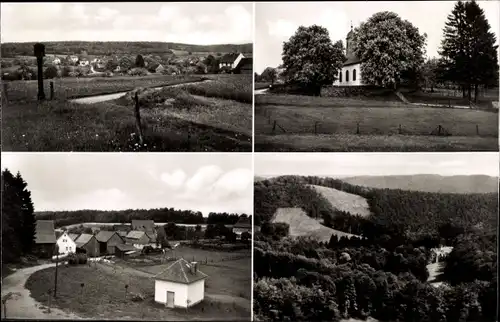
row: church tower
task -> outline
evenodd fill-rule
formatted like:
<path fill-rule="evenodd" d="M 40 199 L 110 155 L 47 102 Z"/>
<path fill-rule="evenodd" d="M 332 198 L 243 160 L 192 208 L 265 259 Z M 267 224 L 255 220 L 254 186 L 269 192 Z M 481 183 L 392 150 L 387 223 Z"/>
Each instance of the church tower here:
<path fill-rule="evenodd" d="M 353 37 L 354 35 L 352 23 L 351 21 L 351 29 L 347 35 L 346 40 L 346 56 L 349 57 L 354 56 L 353 49 Z"/>

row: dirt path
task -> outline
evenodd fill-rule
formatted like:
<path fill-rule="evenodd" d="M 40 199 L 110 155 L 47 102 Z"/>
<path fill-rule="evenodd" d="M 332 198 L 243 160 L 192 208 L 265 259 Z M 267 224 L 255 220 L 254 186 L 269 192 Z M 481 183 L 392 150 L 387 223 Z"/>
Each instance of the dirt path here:
<path fill-rule="evenodd" d="M 6 313 L 7 318 L 27 319 L 46 319 L 50 320 L 61 319 L 82 319 L 74 314 L 64 312 L 56 308 L 52 308 L 50 313 L 45 309 L 46 303 L 43 304 L 36 301 L 30 296 L 30 291 L 24 287 L 29 277 L 34 273 L 41 270 L 55 266 L 55 264 L 51 263 L 17 270 L 16 272 L 5 277 L 2 281 L 2 292 L 1 290 L 2 299 L 10 293 L 10 298 L 6 303 Z M 4 316 L 2 311 L 2 313 L 2 319 Z"/>
<path fill-rule="evenodd" d="M 439 263 L 435 263 L 429 264 L 427 265 L 427 269 L 429 273 L 429 276 L 427 282 L 436 287 L 442 286 L 443 282 L 437 281 L 437 278 L 442 274 L 443 262 L 437 262 Z"/>

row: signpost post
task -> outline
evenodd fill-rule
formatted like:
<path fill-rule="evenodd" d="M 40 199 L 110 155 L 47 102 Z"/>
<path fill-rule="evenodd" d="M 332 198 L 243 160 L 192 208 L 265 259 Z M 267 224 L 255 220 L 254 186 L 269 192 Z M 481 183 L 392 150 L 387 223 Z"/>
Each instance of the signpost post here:
<path fill-rule="evenodd" d="M 58 258 L 59 248 L 57 244 L 55 246 L 56 258 L 55 275 L 55 279 L 54 294 L 54 298 L 57 298 L 57 286 L 58 268 Z"/>
<path fill-rule="evenodd" d="M 43 82 L 43 58 L 45 55 L 45 45 L 40 43 L 36 43 L 34 46 L 34 54 L 37 60 L 38 74 L 37 72 L 38 84 L 38 100 L 40 101 L 45 100 L 45 96 Z"/>

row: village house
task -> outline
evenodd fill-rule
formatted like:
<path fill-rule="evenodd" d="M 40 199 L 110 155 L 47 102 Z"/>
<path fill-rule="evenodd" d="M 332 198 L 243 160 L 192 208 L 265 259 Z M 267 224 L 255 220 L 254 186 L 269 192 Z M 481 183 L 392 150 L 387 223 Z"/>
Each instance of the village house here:
<path fill-rule="evenodd" d="M 244 57 L 242 53 L 230 53 L 223 56 L 222 56 L 219 62 L 219 69 L 228 68 L 232 70 L 239 64 L 239 63 Z"/>
<path fill-rule="evenodd" d="M 52 64 L 56 65 L 60 65 L 61 63 L 61 59 L 58 57 L 56 57 L 52 60 Z"/>
<path fill-rule="evenodd" d="M 83 66 L 89 66 L 90 62 L 89 61 L 85 59 L 82 59 L 78 61 L 79 66 L 85 67 Z"/>
<path fill-rule="evenodd" d="M 179 307 L 183 308 L 187 308 L 203 301 L 205 289 L 205 279 L 209 276 L 199 270 L 196 262 L 189 263 L 185 259 L 181 258 L 167 267 L 165 270 L 154 276 L 155 282 L 155 301 L 164 304 L 169 308 Z"/>
<path fill-rule="evenodd" d="M 123 244 L 117 244 L 115 247 L 115 256 L 122 259 L 128 255 L 129 255 L 138 251 L 133 245 Z"/>
<path fill-rule="evenodd" d="M 249 217 L 243 218 L 245 217 L 240 217 L 238 221 L 234 226 L 233 224 L 232 232 L 236 234 L 237 238 L 237 239 L 241 239 L 241 234 L 245 232 L 247 232 L 251 234 L 252 230 L 252 225 L 251 221 Z"/>
<path fill-rule="evenodd" d="M 60 236 L 58 237 L 56 242 L 58 247 L 59 253 L 59 254 L 63 254 L 65 255 L 71 253 L 76 253 L 76 244 L 74 241 L 67 232 L 62 232 L 64 233 L 58 235 Z"/>
<path fill-rule="evenodd" d="M 69 62 L 74 64 L 78 62 L 79 59 L 78 56 L 74 55 L 69 55 L 67 58 Z"/>
<path fill-rule="evenodd" d="M 240 60 L 240 61 L 233 71 L 234 74 L 252 74 L 253 70 L 253 58 L 251 57 L 246 57 Z"/>
<path fill-rule="evenodd" d="M 71 233 L 67 235 L 74 241 L 76 241 L 77 237 L 78 239 L 79 234 Z"/>
<path fill-rule="evenodd" d="M 346 54 L 347 60 L 343 64 L 343 66 L 337 78 L 332 85 L 339 86 L 359 86 L 363 85 L 362 80 L 361 70 L 361 66 L 362 62 L 360 58 L 355 55 L 353 45 L 353 37 L 354 35 L 353 28 L 351 25 L 351 31 L 347 34 L 346 41 Z"/>
<path fill-rule="evenodd" d="M 35 252 L 39 257 L 46 258 L 51 258 L 55 250 L 56 240 L 56 236 L 54 228 L 54 222 L 51 220 L 36 220 L 35 243 Z"/>
<path fill-rule="evenodd" d="M 156 67 L 155 72 L 158 73 L 163 73 L 165 71 L 165 67 L 161 64 L 160 64 Z"/>
<path fill-rule="evenodd" d="M 99 252 L 100 247 L 98 242 L 94 235 L 88 234 L 81 234 L 76 240 L 75 242 L 77 247 L 77 251 L 79 249 L 87 254 L 87 256 L 92 257 L 98 257 L 100 253 Z"/>
<path fill-rule="evenodd" d="M 115 247 L 120 244 L 124 244 L 125 242 L 123 239 L 117 232 L 113 231 L 109 231 L 101 230 L 95 237 L 97 240 L 99 244 L 99 250 L 100 254 L 114 254 L 115 252 Z"/>
<path fill-rule="evenodd" d="M 125 239 L 126 243 L 132 245 L 138 249 L 142 249 L 145 246 L 150 244 L 150 239 L 147 235 L 146 232 L 137 230 L 132 230 L 126 235 Z"/>

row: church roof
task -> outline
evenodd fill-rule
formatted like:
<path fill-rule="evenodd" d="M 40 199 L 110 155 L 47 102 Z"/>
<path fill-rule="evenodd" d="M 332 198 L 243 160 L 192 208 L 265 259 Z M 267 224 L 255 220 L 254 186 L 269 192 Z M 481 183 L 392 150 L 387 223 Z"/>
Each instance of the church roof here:
<path fill-rule="evenodd" d="M 355 64 L 361 63 L 361 59 L 355 55 L 354 54 L 349 56 L 348 56 L 346 61 L 343 64 L 343 66 L 347 66 Z"/>

